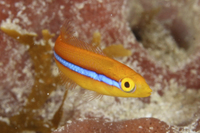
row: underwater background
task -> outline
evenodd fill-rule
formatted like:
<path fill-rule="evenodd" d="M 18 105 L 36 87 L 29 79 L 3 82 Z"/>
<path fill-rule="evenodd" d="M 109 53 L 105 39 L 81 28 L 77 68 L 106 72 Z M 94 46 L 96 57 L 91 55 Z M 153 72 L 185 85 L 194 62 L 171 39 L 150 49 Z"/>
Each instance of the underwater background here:
<path fill-rule="evenodd" d="M 27 132 L 34 133 L 63 133 L 67 132 L 77 133 L 102 132 L 115 133 L 134 132 L 138 133 L 155 132 L 164 133 L 168 132 L 172 133 L 181 132 L 198 132 L 200 129 L 200 90 L 200 24 L 200 0 L 187 0 L 181 1 L 175 0 L 153 0 L 149 1 L 143 0 L 99 0 L 95 1 L 91 0 L 42 0 L 33 0 L 29 1 L 23 0 L 0 0 L 0 23 L 1 25 L 0 36 L 0 126 L 1 132 L 25 133 Z M 128 49 L 132 52 L 131 56 L 120 57 L 115 59 L 128 66 L 143 76 L 153 91 L 150 97 L 144 98 L 124 98 L 107 96 L 89 101 L 84 99 L 84 94 L 90 94 L 91 92 L 77 87 L 72 90 L 67 90 L 61 81 L 53 56 L 53 49 L 55 41 L 60 33 L 60 28 L 66 19 L 70 19 L 73 23 L 73 28 L 79 38 L 88 43 L 94 42 L 94 33 L 99 32 L 101 37 L 99 42 L 102 49 L 114 44 L 122 44 L 124 48 Z"/>

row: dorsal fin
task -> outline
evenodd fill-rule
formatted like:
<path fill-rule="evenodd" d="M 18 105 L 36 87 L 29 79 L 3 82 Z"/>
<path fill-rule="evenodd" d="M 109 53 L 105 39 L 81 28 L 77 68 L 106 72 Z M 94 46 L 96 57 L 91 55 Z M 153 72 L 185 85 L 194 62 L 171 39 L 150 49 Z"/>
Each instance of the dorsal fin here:
<path fill-rule="evenodd" d="M 74 36 L 72 35 L 76 32 L 73 31 L 72 22 L 73 21 L 69 21 L 69 20 L 65 22 L 61 28 L 61 37 L 64 42 L 70 45 L 72 45 L 79 48 L 83 49 L 99 54 L 106 56 L 103 52 L 99 47 L 95 47 L 85 42 L 80 40 Z"/>

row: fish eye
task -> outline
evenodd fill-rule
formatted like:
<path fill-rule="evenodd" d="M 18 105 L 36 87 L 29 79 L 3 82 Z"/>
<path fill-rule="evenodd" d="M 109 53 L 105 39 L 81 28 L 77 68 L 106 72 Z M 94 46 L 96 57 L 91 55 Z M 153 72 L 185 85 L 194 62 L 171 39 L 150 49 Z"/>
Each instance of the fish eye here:
<path fill-rule="evenodd" d="M 121 80 L 121 89 L 125 92 L 129 93 L 135 90 L 135 84 L 133 80 L 129 78 L 125 78 Z"/>

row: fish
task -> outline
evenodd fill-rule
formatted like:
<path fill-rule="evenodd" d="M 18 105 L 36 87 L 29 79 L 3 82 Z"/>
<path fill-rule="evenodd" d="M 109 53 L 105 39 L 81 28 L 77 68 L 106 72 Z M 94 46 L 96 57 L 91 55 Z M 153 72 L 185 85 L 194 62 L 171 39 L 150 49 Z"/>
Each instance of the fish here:
<path fill-rule="evenodd" d="M 152 91 L 142 76 L 129 67 L 119 62 L 114 59 L 109 57 L 98 47 L 93 46 L 79 39 L 78 37 L 74 36 L 73 25 L 72 27 L 71 22 L 66 22 L 61 28 L 61 32 L 57 39 L 55 43 L 54 50 L 54 58 L 57 66 L 64 79 L 65 77 L 67 84 L 74 84 L 78 85 L 84 89 L 88 90 L 93 91 L 98 95 L 105 95 L 117 97 L 146 97 L 150 96 Z"/>

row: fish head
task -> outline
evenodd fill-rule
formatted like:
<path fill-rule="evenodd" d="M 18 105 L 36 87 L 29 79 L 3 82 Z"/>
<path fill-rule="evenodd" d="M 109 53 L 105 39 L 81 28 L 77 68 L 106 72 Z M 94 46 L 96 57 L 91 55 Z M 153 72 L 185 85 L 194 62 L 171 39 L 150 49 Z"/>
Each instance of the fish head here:
<path fill-rule="evenodd" d="M 149 86 L 146 82 L 144 78 L 141 75 L 137 74 L 129 77 L 127 77 L 124 78 L 120 81 L 121 89 L 125 94 L 126 92 L 126 96 L 129 97 L 146 97 L 150 96 L 152 91 Z"/>

